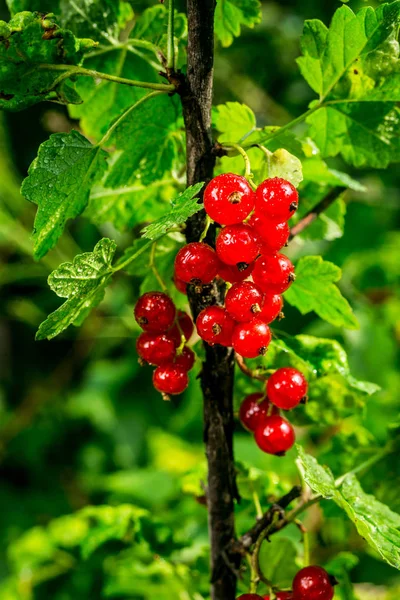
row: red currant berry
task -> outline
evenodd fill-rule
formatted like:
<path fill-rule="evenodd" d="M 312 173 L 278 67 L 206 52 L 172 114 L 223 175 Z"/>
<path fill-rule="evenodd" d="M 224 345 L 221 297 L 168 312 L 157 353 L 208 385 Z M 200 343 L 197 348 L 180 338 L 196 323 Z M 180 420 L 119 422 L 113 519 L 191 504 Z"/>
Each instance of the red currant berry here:
<path fill-rule="evenodd" d="M 281 313 L 283 306 L 283 299 L 281 295 L 272 293 L 266 292 L 263 299 L 263 304 L 261 313 L 257 317 L 264 321 L 268 324 L 275 320 Z"/>
<path fill-rule="evenodd" d="M 251 321 L 246 323 L 240 323 L 236 325 L 233 331 L 232 341 L 232 345 L 235 351 L 240 355 L 246 358 L 255 358 L 265 354 L 271 341 L 271 333 L 267 324 L 256 318 Z"/>
<path fill-rule="evenodd" d="M 183 281 L 178 278 L 177 278 L 176 274 L 174 274 L 173 279 L 174 284 L 177 290 L 183 294 L 187 295 L 187 284 Z"/>
<path fill-rule="evenodd" d="M 264 181 L 256 190 L 256 200 L 255 205 L 257 213 L 265 217 L 282 222 L 289 220 L 298 208 L 298 194 L 296 188 L 288 181 L 281 178 L 272 178 Z"/>
<path fill-rule="evenodd" d="M 292 592 L 278 592 L 276 595 L 276 600 L 295 600 L 293 596 Z M 270 596 L 269 595 L 265 595 L 263 600 L 270 600 Z"/>
<path fill-rule="evenodd" d="M 249 265 L 241 270 L 236 266 L 227 265 L 221 261 L 219 261 L 219 265 L 218 274 L 220 278 L 227 282 L 232 283 L 237 283 L 243 281 L 248 278 L 251 274 L 254 267 L 254 263 L 249 264 Z M 240 266 L 243 267 L 243 265 Z"/>
<path fill-rule="evenodd" d="M 294 430 L 290 423 L 282 417 L 278 415 L 273 415 L 263 420 L 258 426 L 255 431 L 255 440 L 260 449 L 267 453 L 275 455 L 284 455 L 293 445 L 295 441 L 295 435 Z"/>
<path fill-rule="evenodd" d="M 262 310 L 264 294 L 253 282 L 241 282 L 233 285 L 226 294 L 225 301 L 226 309 L 233 319 L 239 322 L 244 322 L 249 321 L 260 314 Z"/>
<path fill-rule="evenodd" d="M 193 333 L 194 329 L 194 325 L 192 320 L 190 316 L 186 313 L 182 311 L 178 311 L 177 320 L 178 324 L 175 323 L 173 327 L 168 331 L 168 335 L 175 343 L 176 347 L 180 346 L 182 340 L 181 335 L 183 334 L 186 342 L 190 339 Z"/>
<path fill-rule="evenodd" d="M 247 430 L 254 432 L 258 425 L 261 423 L 263 419 L 273 414 L 278 414 L 279 410 L 266 399 L 263 400 L 264 396 L 260 393 L 254 393 L 246 397 L 241 404 L 239 411 L 239 417 L 242 424 Z"/>
<path fill-rule="evenodd" d="M 181 367 L 187 371 L 189 371 L 193 368 L 195 361 L 195 353 L 189 348 L 185 345 L 181 354 L 176 356 L 174 364 Z"/>
<path fill-rule="evenodd" d="M 293 592 L 296 600 L 331 600 L 334 596 L 334 589 L 330 581 L 329 575 L 322 567 L 316 566 L 308 566 L 297 573 L 293 581 Z"/>
<path fill-rule="evenodd" d="M 263 600 L 263 598 L 257 594 L 243 594 L 236 599 L 238 600 Z"/>
<path fill-rule="evenodd" d="M 259 257 L 256 261 L 252 274 L 254 282 L 264 291 L 278 294 L 282 293 L 288 289 L 295 278 L 294 273 L 294 267 L 290 260 L 283 254 L 274 254 Z"/>
<path fill-rule="evenodd" d="M 201 242 L 195 242 L 188 244 L 179 250 L 175 259 L 175 277 L 186 283 L 192 283 L 198 285 L 211 283 L 217 274 L 219 262 L 216 254 L 210 246 Z"/>
<path fill-rule="evenodd" d="M 308 388 L 307 382 L 302 373 L 293 368 L 280 368 L 272 374 L 267 383 L 267 394 L 270 401 L 276 406 L 284 410 L 290 410 L 299 404 L 302 399 L 306 396 Z"/>
<path fill-rule="evenodd" d="M 262 243 L 261 251 L 266 254 L 277 252 L 287 244 L 290 233 L 290 229 L 286 221 L 280 222 L 273 221 L 254 213 L 248 223 L 255 231 L 258 235 Z"/>
<path fill-rule="evenodd" d="M 254 261 L 260 252 L 260 242 L 258 237 L 250 226 L 242 224 L 228 226 L 222 229 L 219 234 L 216 241 L 216 251 L 221 261 L 229 265 L 238 265 L 240 269 L 245 268 Z"/>
<path fill-rule="evenodd" d="M 175 319 L 176 311 L 175 306 L 171 298 L 164 293 L 160 292 L 147 292 L 140 297 L 137 302 L 134 311 L 135 319 L 143 330 L 154 332 L 164 332 L 171 327 Z"/>
<path fill-rule="evenodd" d="M 219 306 L 212 306 L 204 309 L 197 318 L 196 323 L 198 333 L 201 338 L 202 339 L 211 345 L 216 344 L 216 343 L 225 346 L 232 346 L 232 334 L 235 324 L 234 320 L 230 316 L 225 309 Z"/>
<path fill-rule="evenodd" d="M 167 335 L 147 332 L 143 332 L 138 338 L 136 342 L 136 346 L 137 352 L 140 358 L 151 365 L 158 366 L 173 361 L 175 354 L 175 343 Z"/>
<path fill-rule="evenodd" d="M 207 213 L 213 220 L 222 225 L 228 225 L 240 223 L 247 217 L 254 208 L 255 200 L 255 195 L 248 182 L 245 178 L 231 173 L 216 176 L 207 186 L 204 193 L 204 206 Z"/>
<path fill-rule="evenodd" d="M 177 395 L 182 393 L 187 388 L 189 381 L 187 371 L 182 366 L 176 365 L 173 363 L 168 363 L 168 364 L 157 367 L 153 374 L 153 384 L 156 390 L 165 395 Z"/>

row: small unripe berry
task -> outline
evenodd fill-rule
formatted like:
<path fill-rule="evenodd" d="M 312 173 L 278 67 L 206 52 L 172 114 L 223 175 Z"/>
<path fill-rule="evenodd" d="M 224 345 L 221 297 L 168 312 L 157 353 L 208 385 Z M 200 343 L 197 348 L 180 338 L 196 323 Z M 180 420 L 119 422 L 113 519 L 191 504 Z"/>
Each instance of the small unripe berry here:
<path fill-rule="evenodd" d="M 226 264 L 219 260 L 219 264 L 218 273 L 219 277 L 226 282 L 232 283 L 237 283 L 243 281 L 248 278 L 251 274 L 254 267 L 254 262 L 243 268 L 242 264 L 240 270 L 237 265 L 231 266 Z"/>
<path fill-rule="evenodd" d="M 217 274 L 219 262 L 215 251 L 208 245 L 202 242 L 196 242 L 188 244 L 179 250 L 175 259 L 175 277 L 183 282 L 199 285 L 211 283 Z"/>
<path fill-rule="evenodd" d="M 239 322 L 244 322 L 252 320 L 254 317 L 258 317 L 262 310 L 264 296 L 262 291 L 253 282 L 241 282 L 233 285 L 228 291 L 225 298 L 225 303 L 226 309 L 233 319 Z"/>
<path fill-rule="evenodd" d="M 267 394 L 270 401 L 276 406 L 284 410 L 289 410 L 297 406 L 306 395 L 308 388 L 307 382 L 302 373 L 293 368 L 286 367 L 279 369 L 272 374 L 268 380 L 267 385 Z"/>
<path fill-rule="evenodd" d="M 240 355 L 246 358 L 255 358 L 265 354 L 271 341 L 271 333 L 267 324 L 256 318 L 251 321 L 244 323 L 240 323 L 235 326 L 232 337 L 232 345 L 235 351 Z"/>
<path fill-rule="evenodd" d="M 295 600 L 331 600 L 334 596 L 334 589 L 330 581 L 330 578 L 326 570 L 318 566 L 309 566 L 300 570 L 296 575 L 293 581 L 293 592 Z"/>
<path fill-rule="evenodd" d="M 254 213 L 248 223 L 255 231 L 258 235 L 261 241 L 261 252 L 264 254 L 268 254 L 277 252 L 283 248 L 287 244 L 290 233 L 290 229 L 286 221 L 280 223 L 280 222 L 273 221 Z"/>
<path fill-rule="evenodd" d="M 174 359 L 174 364 L 181 367 L 187 371 L 189 371 L 193 368 L 195 361 L 195 353 L 189 348 L 185 345 L 181 354 L 176 356 L 175 361 Z"/>
<path fill-rule="evenodd" d="M 252 228 L 244 224 L 226 226 L 222 229 L 219 234 L 216 241 L 216 251 L 221 261 L 229 265 L 237 265 L 241 268 L 245 268 L 256 259 L 260 251 L 260 242 L 257 235 Z"/>
<path fill-rule="evenodd" d="M 153 384 L 156 390 L 165 395 L 177 395 L 182 393 L 188 386 L 189 380 L 187 372 L 182 366 L 176 365 L 173 363 L 169 363 L 156 368 L 153 374 Z"/>
<path fill-rule="evenodd" d="M 255 199 L 255 195 L 248 182 L 245 178 L 231 173 L 218 175 L 207 186 L 204 193 L 204 207 L 207 213 L 213 220 L 222 225 L 228 225 L 240 223 L 250 214 L 254 207 Z"/>
<path fill-rule="evenodd" d="M 162 334 L 143 332 L 138 338 L 136 342 L 137 353 L 141 359 L 151 365 L 157 366 L 173 361 L 175 354 L 175 343 L 166 334 Z"/>
<path fill-rule="evenodd" d="M 263 399 L 264 395 L 260 393 L 254 393 L 246 397 L 241 404 L 239 411 L 239 417 L 242 424 L 247 430 L 254 432 L 258 425 L 261 423 L 264 418 L 273 414 L 278 414 L 279 410 L 266 399 Z"/>
<path fill-rule="evenodd" d="M 134 312 L 136 320 L 142 329 L 151 332 L 165 332 L 171 327 L 175 319 L 176 311 L 175 306 L 171 298 L 164 293 L 155 291 L 156 292 L 148 292 L 142 295 L 138 300 L 135 307 Z"/>
<path fill-rule="evenodd" d="M 257 317 L 269 324 L 281 315 L 282 316 L 281 312 L 283 307 L 283 299 L 281 295 L 268 292 L 264 293 L 262 311 Z"/>
<path fill-rule="evenodd" d="M 279 415 L 276 415 L 265 418 L 255 430 L 255 440 L 260 449 L 267 453 L 275 455 L 284 455 L 293 445 L 295 441 L 295 436 L 294 429 L 288 421 Z"/>
<path fill-rule="evenodd" d="M 254 282 L 264 291 L 280 294 L 287 290 L 295 279 L 294 274 L 294 267 L 290 260 L 283 254 L 276 254 L 272 255 L 265 255 L 261 256 L 256 260 L 252 275 Z"/>
<path fill-rule="evenodd" d="M 296 188 L 288 181 L 278 177 L 266 180 L 256 189 L 256 200 L 255 204 L 256 212 L 264 217 L 281 222 L 289 220 L 298 208 L 298 194 Z"/>
<path fill-rule="evenodd" d="M 198 335 L 205 341 L 211 345 L 218 344 L 225 346 L 232 346 L 232 334 L 235 323 L 234 321 L 223 307 L 217 306 L 212 306 L 203 309 L 197 317 L 196 324 Z"/>

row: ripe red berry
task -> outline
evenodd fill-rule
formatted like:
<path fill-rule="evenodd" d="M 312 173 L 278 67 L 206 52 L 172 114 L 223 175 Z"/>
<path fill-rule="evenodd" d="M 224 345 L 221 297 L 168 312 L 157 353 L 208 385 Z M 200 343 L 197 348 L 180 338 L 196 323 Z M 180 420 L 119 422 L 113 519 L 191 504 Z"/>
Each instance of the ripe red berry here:
<path fill-rule="evenodd" d="M 282 417 L 278 415 L 274 415 L 266 418 L 259 424 L 255 431 L 255 440 L 260 449 L 267 453 L 275 455 L 283 455 L 292 447 L 295 441 L 295 435 L 294 430 L 290 423 Z"/>
<path fill-rule="evenodd" d="M 193 368 L 195 361 L 195 353 L 189 348 L 185 345 L 181 354 L 176 356 L 174 364 L 181 367 L 187 371 L 189 371 Z"/>
<path fill-rule="evenodd" d="M 265 255 L 260 257 L 256 260 L 252 275 L 254 281 L 264 292 L 272 292 L 278 294 L 282 293 L 288 289 L 294 280 L 294 267 L 290 260 L 283 254 L 275 254 L 273 255 Z"/>
<path fill-rule="evenodd" d="M 302 373 L 295 369 L 287 367 L 279 369 L 272 374 L 267 383 L 267 394 L 270 401 L 276 406 L 285 410 L 290 410 L 299 404 L 302 399 L 306 396 L 308 388 L 307 382 Z"/>
<path fill-rule="evenodd" d="M 211 283 L 217 274 L 219 262 L 216 254 L 210 246 L 202 242 L 196 242 L 188 244 L 179 250 L 175 259 L 175 277 L 180 280 L 186 283 L 192 283 L 198 285 Z"/>
<path fill-rule="evenodd" d="M 180 346 L 181 342 L 181 330 L 187 342 L 191 337 L 194 330 L 194 325 L 192 319 L 188 314 L 183 311 L 178 310 L 177 321 L 180 327 L 175 323 L 173 327 L 168 331 L 168 335 L 175 343 L 176 347 Z"/>
<path fill-rule="evenodd" d="M 260 393 L 254 393 L 246 397 L 241 404 L 239 411 L 239 417 L 242 424 L 247 430 L 254 432 L 257 427 L 262 421 L 265 418 L 273 414 L 278 414 L 279 410 L 266 399 L 263 400 L 264 395 Z"/>
<path fill-rule="evenodd" d="M 293 596 L 292 592 L 279 592 L 277 593 L 276 594 L 276 600 L 295 600 L 294 596 Z M 264 596 L 263 600 L 270 600 L 270 596 L 269 595 L 265 595 L 267 596 Z"/>
<path fill-rule="evenodd" d="M 241 270 L 236 266 L 231 266 L 219 261 L 219 265 L 218 272 L 219 277 L 225 281 L 231 283 L 237 283 L 243 281 L 248 278 L 251 274 L 254 267 L 254 263 L 249 264 L 249 265 Z"/>
<path fill-rule="evenodd" d="M 139 357 L 151 365 L 157 366 L 173 361 L 175 354 L 175 343 L 167 335 L 147 332 L 143 332 L 138 338 L 136 342 L 136 347 Z"/>
<path fill-rule="evenodd" d="M 262 309 L 264 296 L 262 291 L 253 282 L 243 282 L 234 284 L 228 291 L 225 298 L 225 303 L 226 309 L 233 319 L 239 322 L 244 322 L 249 321 L 260 314 Z"/>
<path fill-rule="evenodd" d="M 207 213 L 213 220 L 222 225 L 228 225 L 240 223 L 247 217 L 254 208 L 255 200 L 255 195 L 248 182 L 245 178 L 231 173 L 216 176 L 207 186 L 204 193 L 204 206 Z"/>
<path fill-rule="evenodd" d="M 221 261 L 229 265 L 238 265 L 240 269 L 245 268 L 256 259 L 260 252 L 260 242 L 258 236 L 251 227 L 245 224 L 229 225 L 222 229 L 219 234 L 216 241 L 216 252 Z"/>
<path fill-rule="evenodd" d="M 168 364 L 157 367 L 153 374 L 153 384 L 156 390 L 163 394 L 170 395 L 177 395 L 182 393 L 187 388 L 189 381 L 187 371 L 181 366 L 169 362 Z"/>
<path fill-rule="evenodd" d="M 286 245 L 289 238 L 290 229 L 286 221 L 282 222 L 277 222 L 266 218 L 258 214 L 254 213 L 248 223 L 255 231 L 258 235 L 262 243 L 261 250 L 265 254 L 277 252 Z"/>
<path fill-rule="evenodd" d="M 329 575 L 322 567 L 316 566 L 308 566 L 299 571 L 296 575 L 293 581 L 293 592 L 296 600 L 331 600 L 334 596 L 334 589 L 330 581 Z"/>
<path fill-rule="evenodd" d="M 156 292 L 148 292 L 142 295 L 138 300 L 135 307 L 134 312 L 136 320 L 142 329 L 153 332 L 164 332 L 171 327 L 175 319 L 176 311 L 175 306 L 171 298 L 164 293 L 155 291 Z"/>
<path fill-rule="evenodd" d="M 263 598 L 257 594 L 243 594 L 236 599 L 238 600 L 263 600 Z"/>
<path fill-rule="evenodd" d="M 232 345 L 235 351 L 240 355 L 246 358 L 255 358 L 265 354 L 271 341 L 271 333 L 267 324 L 256 318 L 251 321 L 246 323 L 240 323 L 235 326 L 232 337 Z"/>
<path fill-rule="evenodd" d="M 187 284 L 176 276 L 176 275 L 174 272 L 173 281 L 175 286 L 177 290 L 183 294 L 187 295 Z"/>
<path fill-rule="evenodd" d="M 257 317 L 264 321 L 268 324 L 275 320 L 281 313 L 283 306 L 283 299 L 281 295 L 268 292 L 265 292 L 263 300 L 263 304 L 261 313 Z"/>
<path fill-rule="evenodd" d="M 219 306 L 212 306 L 204 309 L 198 316 L 196 322 L 197 330 L 199 335 L 203 340 L 212 345 L 217 343 L 224 346 L 232 346 L 232 334 L 235 324 L 234 320 L 230 316 L 225 309 Z"/>
<path fill-rule="evenodd" d="M 289 220 L 298 208 L 298 194 L 296 188 L 288 181 L 281 178 L 272 178 L 264 181 L 256 190 L 256 201 L 255 203 L 256 213 L 268 218 L 281 222 Z"/>

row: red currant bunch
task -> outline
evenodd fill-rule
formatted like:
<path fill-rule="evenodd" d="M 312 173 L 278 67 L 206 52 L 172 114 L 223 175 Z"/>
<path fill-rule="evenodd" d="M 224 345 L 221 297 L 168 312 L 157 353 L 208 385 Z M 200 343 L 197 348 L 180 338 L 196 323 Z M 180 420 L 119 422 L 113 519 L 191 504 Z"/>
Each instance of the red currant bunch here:
<path fill-rule="evenodd" d="M 333 584 L 336 583 L 334 579 L 330 577 L 326 570 L 318 566 L 308 566 L 299 571 L 294 578 L 293 583 L 293 600 L 332 600 L 334 596 L 334 589 Z"/>

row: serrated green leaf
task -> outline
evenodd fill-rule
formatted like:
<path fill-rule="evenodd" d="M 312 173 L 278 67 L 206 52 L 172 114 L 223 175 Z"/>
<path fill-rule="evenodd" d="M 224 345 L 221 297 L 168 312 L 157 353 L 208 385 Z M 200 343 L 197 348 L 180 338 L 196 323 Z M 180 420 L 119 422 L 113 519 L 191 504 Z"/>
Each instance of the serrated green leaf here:
<path fill-rule="evenodd" d="M 218 0 L 215 13 L 215 34 L 225 48 L 229 46 L 233 43 L 235 37 L 239 36 L 241 32 L 241 26 L 253 27 L 261 21 L 261 3 L 257 0 Z"/>
<path fill-rule="evenodd" d="M 21 193 L 30 201 L 38 204 L 38 211 L 35 220 L 33 237 L 34 241 L 34 256 L 38 259 L 44 256 L 56 243 L 63 231 L 66 221 L 81 214 L 87 204 L 92 184 L 101 179 L 106 169 L 106 153 L 98 146 L 94 146 L 77 131 L 73 131 L 68 134 L 54 134 L 40 146 L 37 158 L 30 166 L 27 177 L 22 184 Z"/>
<path fill-rule="evenodd" d="M 219 105 L 213 109 L 213 125 L 219 133 L 218 142 L 238 142 L 243 138 L 250 134 L 256 127 L 256 118 L 254 112 L 247 105 L 236 102 L 226 102 L 228 103 Z"/>
<path fill-rule="evenodd" d="M 332 498 L 335 496 L 336 492 L 335 480 L 330 470 L 326 467 L 322 467 L 314 457 L 306 453 L 300 445 L 296 444 L 296 448 L 299 456 L 299 464 L 302 476 L 304 480 L 314 492 L 320 494 L 325 498 Z"/>
<path fill-rule="evenodd" d="M 301 258 L 296 268 L 296 282 L 285 294 L 285 299 L 303 314 L 313 311 L 321 318 L 338 327 L 343 326 L 352 329 L 358 328 L 358 323 L 347 300 L 342 296 L 339 289 L 333 284 L 341 278 L 341 269 L 331 262 L 325 261 L 319 256 L 310 256 Z"/>
<path fill-rule="evenodd" d="M 116 248 L 115 242 L 104 237 L 95 247 L 93 251 L 76 256 L 73 262 L 64 263 L 49 276 L 48 284 L 58 296 L 69 299 L 54 312 L 50 314 L 40 326 L 36 336 L 37 340 L 51 339 L 66 329 L 69 325 L 74 324 L 86 317 L 89 311 L 100 303 L 104 296 L 104 292 L 112 274 L 111 264 Z"/>
<path fill-rule="evenodd" d="M 312 157 L 302 161 L 303 176 L 305 182 L 312 182 L 332 186 L 342 186 L 358 192 L 364 192 L 367 188 L 359 182 L 346 173 L 330 168 L 326 162 L 319 157 Z"/>
<path fill-rule="evenodd" d="M 256 181 L 262 181 L 268 178 L 280 177 L 292 183 L 296 188 L 303 179 L 302 168 L 302 163 L 298 158 L 286 150 L 282 148 L 273 152 L 269 152 L 264 155 L 264 160 L 262 164 L 261 169 L 256 172 Z"/>
<path fill-rule="evenodd" d="M 297 556 L 297 550 L 294 541 L 288 538 L 279 536 L 278 538 L 271 538 L 268 543 L 263 544 L 260 554 L 260 567 L 265 577 L 280 589 L 291 587 L 293 579 L 298 570 L 298 566 L 296 562 Z"/>
<path fill-rule="evenodd" d="M 122 0 L 60 0 L 60 17 L 63 24 L 70 29 L 77 35 L 90 38 L 99 41 L 103 41 L 114 42 L 118 40 L 119 33 L 127 21 L 133 17 L 133 12 L 129 3 Z"/>
<path fill-rule="evenodd" d="M 154 240 L 160 237 L 172 229 L 186 222 L 187 219 L 201 210 L 203 206 L 196 197 L 199 193 L 204 185 L 204 183 L 198 183 L 188 188 L 175 199 L 172 203 L 172 210 L 166 215 L 162 217 L 143 229 L 142 233 L 143 237 Z"/>

